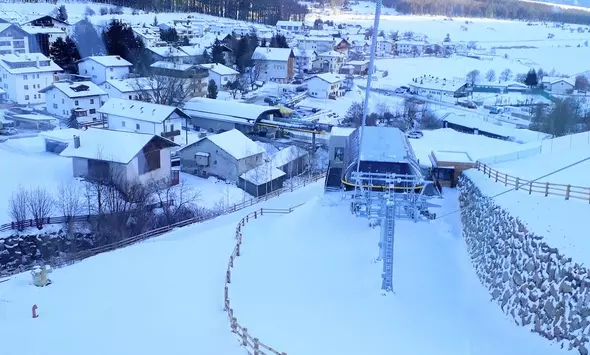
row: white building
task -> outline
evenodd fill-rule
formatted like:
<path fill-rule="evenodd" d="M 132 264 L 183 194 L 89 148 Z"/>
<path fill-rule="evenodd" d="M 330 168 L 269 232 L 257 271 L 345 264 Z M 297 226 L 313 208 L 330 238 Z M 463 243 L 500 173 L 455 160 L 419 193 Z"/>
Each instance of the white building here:
<path fill-rule="evenodd" d="M 28 53 L 26 54 L 8 54 L 0 55 L 0 90 L 4 90 L 7 100 L 20 104 L 38 104 L 46 102 L 44 94 L 37 92 L 41 89 L 53 83 L 54 79 L 54 74 L 63 70 L 48 58 L 39 53 Z"/>
<path fill-rule="evenodd" d="M 90 76 L 92 82 L 99 85 L 108 80 L 126 78 L 129 74 L 132 64 L 119 56 L 113 56 L 91 56 L 81 59 L 78 63 L 79 74 L 85 76 Z"/>
<path fill-rule="evenodd" d="M 171 150 L 178 145 L 158 135 L 110 130 L 91 127 L 83 131 L 79 131 L 77 135 L 59 155 L 72 158 L 73 177 L 82 177 L 90 180 L 101 179 L 111 179 L 120 184 L 131 183 L 138 183 L 147 184 L 155 181 L 173 179 L 171 159 Z"/>
<path fill-rule="evenodd" d="M 149 28 L 137 27 L 133 27 L 132 29 L 136 37 L 140 38 L 143 42 L 145 46 L 146 47 L 150 47 L 154 46 L 160 41 L 160 37 L 158 33 L 153 30 Z"/>
<path fill-rule="evenodd" d="M 201 64 L 201 67 L 208 69 L 209 76 L 209 80 L 214 80 L 219 90 L 221 90 L 229 84 L 235 81 L 239 73 L 235 70 L 226 66 L 219 64 L 214 63 L 212 64 Z"/>
<path fill-rule="evenodd" d="M 336 51 L 330 51 L 318 54 L 318 58 L 314 63 L 314 68 L 327 72 L 338 73 L 343 64 L 345 63 L 346 57 L 343 53 Z"/>
<path fill-rule="evenodd" d="M 106 93 L 99 87 L 95 84 L 89 81 L 76 82 L 67 81 L 55 82 L 49 86 L 38 91 L 46 96 L 46 108 L 48 113 L 66 119 L 74 113 L 79 123 L 83 123 L 95 121 L 99 118 L 98 110 L 105 99 Z"/>
<path fill-rule="evenodd" d="M 297 40 L 297 47 L 302 50 L 308 50 L 315 51 L 318 53 L 326 52 L 334 49 L 335 41 L 333 37 L 319 37 L 315 36 L 313 37 L 299 37 Z"/>
<path fill-rule="evenodd" d="M 574 89 L 575 79 L 569 78 L 557 77 L 553 77 L 545 76 L 542 80 L 542 85 L 545 90 L 552 93 L 559 94 L 565 94 L 572 93 L 573 89 Z"/>
<path fill-rule="evenodd" d="M 307 81 L 308 89 L 308 94 L 312 97 L 325 99 L 328 98 L 334 98 L 345 95 L 345 90 L 343 86 L 344 78 L 340 76 L 329 73 L 322 73 L 314 76 Z"/>
<path fill-rule="evenodd" d="M 313 69 L 313 64 L 317 59 L 317 54 L 315 50 L 310 50 L 300 49 L 296 46 L 293 51 L 295 58 L 295 69 L 298 74 L 306 73 Z"/>
<path fill-rule="evenodd" d="M 450 101 L 457 97 L 463 96 L 466 92 L 467 83 L 463 80 L 447 80 L 446 78 L 440 79 L 436 78 L 434 79 L 421 77 L 423 78 L 417 78 L 408 84 L 411 93 L 425 97 L 433 100 L 442 101 Z"/>
<path fill-rule="evenodd" d="M 303 22 L 291 21 L 277 21 L 276 25 L 277 31 L 282 32 L 287 31 L 297 33 L 303 32 L 305 28 Z"/>
<path fill-rule="evenodd" d="M 23 30 L 17 26 L 13 24 L 9 23 L 0 23 L 0 54 L 25 53 L 29 53 L 29 40 L 28 33 Z"/>
<path fill-rule="evenodd" d="M 143 78 L 138 78 L 116 79 L 108 80 L 101 85 L 101 86 L 110 98 L 126 99 L 144 101 L 150 101 L 153 96 L 153 88 L 157 85 L 151 85 L 147 78 Z"/>
<path fill-rule="evenodd" d="M 59 28 L 55 27 L 49 27 L 27 26 L 22 26 L 22 30 L 33 36 L 38 34 L 41 35 L 47 35 L 48 46 L 50 46 L 59 38 L 65 41 L 66 37 L 67 37 L 67 33 Z"/>
<path fill-rule="evenodd" d="M 159 135 L 173 141 L 182 141 L 180 135 L 183 122 L 190 117 L 177 107 L 137 101 L 111 98 L 98 110 L 107 121 L 109 129 L 138 132 Z"/>
<path fill-rule="evenodd" d="M 395 47 L 398 55 L 409 54 L 416 52 L 419 56 L 424 50 L 425 43 L 421 41 L 400 40 L 395 43 Z"/>
<path fill-rule="evenodd" d="M 257 47 L 252 55 L 252 59 L 261 63 L 260 68 L 261 72 L 259 78 L 261 80 L 283 83 L 289 82 L 294 77 L 294 55 L 292 49 L 288 48 Z"/>
<path fill-rule="evenodd" d="M 378 37 L 377 41 L 376 54 L 378 56 L 389 56 L 393 54 L 394 44 L 394 42 L 390 40 L 386 39 L 382 37 Z"/>

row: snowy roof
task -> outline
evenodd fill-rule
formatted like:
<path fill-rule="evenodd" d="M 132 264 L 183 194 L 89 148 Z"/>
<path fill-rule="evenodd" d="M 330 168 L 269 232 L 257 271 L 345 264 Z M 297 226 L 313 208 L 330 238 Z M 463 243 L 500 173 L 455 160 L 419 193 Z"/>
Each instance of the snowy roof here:
<path fill-rule="evenodd" d="M 347 64 L 352 65 L 364 65 L 369 63 L 369 60 L 351 60 L 353 61 L 348 61 Z"/>
<path fill-rule="evenodd" d="M 90 81 L 82 81 L 78 82 L 66 81 L 62 81 L 60 82 L 56 82 L 38 91 L 41 93 L 45 93 L 55 88 L 63 93 L 70 98 L 74 98 L 106 95 L 106 93 L 97 85 Z"/>
<path fill-rule="evenodd" d="M 279 20 L 278 22 L 277 20 L 276 26 L 303 26 L 303 21 L 287 21 Z"/>
<path fill-rule="evenodd" d="M 259 59 L 271 61 L 288 61 L 289 57 L 294 54 L 291 48 L 279 48 L 261 47 L 257 47 L 254 52 L 252 56 L 253 59 Z"/>
<path fill-rule="evenodd" d="M 237 160 L 240 160 L 253 155 L 259 154 L 264 152 L 264 149 L 247 137 L 237 129 L 232 129 L 232 130 L 221 133 L 220 134 L 210 135 L 205 138 L 209 140 L 217 146 L 229 154 Z"/>
<path fill-rule="evenodd" d="M 318 54 L 318 56 L 323 57 L 344 57 L 344 54 L 340 52 L 332 50 L 330 51 L 329 51 Z"/>
<path fill-rule="evenodd" d="M 183 111 L 176 107 L 151 103 L 140 101 L 129 100 L 114 98 L 110 98 L 98 111 L 98 112 L 111 115 L 130 118 L 137 120 L 155 123 L 161 123 L 175 113 L 181 117 L 188 117 Z"/>
<path fill-rule="evenodd" d="M 57 141 L 64 142 L 68 142 L 73 141 L 73 135 L 80 135 L 81 130 L 73 128 L 67 128 L 63 129 L 57 129 L 50 131 L 40 132 L 39 135 L 44 138 Z"/>
<path fill-rule="evenodd" d="M 432 156 L 433 155 L 437 162 L 443 162 L 466 163 L 474 163 L 474 162 L 466 151 L 450 151 L 438 150 L 432 152 Z"/>
<path fill-rule="evenodd" d="M 73 144 L 69 144 L 67 148 L 59 154 L 62 156 L 90 159 L 96 159 L 118 163 L 127 164 L 141 151 L 144 146 L 154 139 L 164 142 L 168 147 L 176 146 L 176 144 L 162 137 L 156 135 L 96 128 L 91 127 L 86 130 L 80 131 L 76 134 L 80 137 L 80 148 L 75 148 Z"/>
<path fill-rule="evenodd" d="M 182 46 L 178 47 L 178 49 L 190 56 L 199 56 L 203 55 L 203 51 L 205 50 L 205 46 L 204 46 L 200 43 L 195 43 L 194 45 L 184 46 Z"/>
<path fill-rule="evenodd" d="M 363 131 L 362 143 L 360 147 L 360 161 L 383 162 L 390 162 L 407 161 L 407 148 L 406 137 L 400 129 L 393 127 L 382 127 L 366 126 Z"/>
<path fill-rule="evenodd" d="M 444 120 L 457 125 L 464 127 L 473 129 L 477 129 L 480 131 L 485 132 L 504 137 L 511 137 L 516 130 L 497 125 L 472 116 L 468 117 L 464 115 L 459 115 L 452 113 L 444 118 Z"/>
<path fill-rule="evenodd" d="M 299 37 L 298 40 L 302 42 L 334 42 L 334 37 L 330 36 L 325 37 L 323 36 L 306 36 L 304 37 Z"/>
<path fill-rule="evenodd" d="M 66 32 L 56 27 L 50 27 L 28 26 L 22 26 L 20 28 L 29 34 L 35 34 L 39 33 L 50 34 L 61 34 L 66 35 Z M 1 33 L 1 28 L 0 31 Z"/>
<path fill-rule="evenodd" d="M 132 66 L 132 63 L 131 63 L 119 56 L 113 55 L 108 56 L 89 56 L 81 59 L 80 62 L 83 62 L 87 60 L 91 60 L 105 67 L 117 67 Z"/>
<path fill-rule="evenodd" d="M 567 83 L 571 85 L 574 85 L 575 83 L 575 78 L 561 77 L 552 77 L 546 76 L 542 78 L 542 83 L 555 84 L 561 81 L 565 81 Z"/>
<path fill-rule="evenodd" d="M 333 126 L 330 133 L 331 136 L 346 137 L 350 136 L 355 130 L 355 128 L 347 127 L 339 127 Z"/>
<path fill-rule="evenodd" d="M 59 66 L 41 53 L 26 53 L 24 54 L 0 54 L 0 65 L 8 72 L 12 74 L 21 74 L 45 72 L 55 72 L 63 70 Z M 21 63 L 26 63 L 27 67 L 20 67 Z"/>
<path fill-rule="evenodd" d="M 239 73 L 235 70 L 224 65 L 215 63 L 211 63 L 209 64 L 201 64 L 201 67 L 208 69 L 210 71 L 222 76 L 227 75 L 235 75 Z"/>
<path fill-rule="evenodd" d="M 273 167 L 279 168 L 295 160 L 308 154 L 306 150 L 296 146 L 290 146 L 281 150 L 280 150 L 271 156 L 270 161 Z"/>
<path fill-rule="evenodd" d="M 155 68 L 159 68 L 172 70 L 185 71 L 195 67 L 195 65 L 191 64 L 178 63 L 174 62 L 160 61 L 158 61 L 150 65 L 151 67 Z"/>
<path fill-rule="evenodd" d="M 433 90 L 445 91 L 450 92 L 454 92 L 467 84 L 464 80 L 458 81 L 460 80 L 448 80 L 444 79 L 438 80 L 431 80 L 418 78 L 418 82 L 410 82 L 408 86 L 412 87 Z"/>
<path fill-rule="evenodd" d="M 341 82 L 345 79 L 344 78 L 338 75 L 337 75 L 330 73 L 321 73 L 323 74 L 318 74 L 311 78 L 311 79 L 316 78 L 318 78 L 330 84 Z"/>
<path fill-rule="evenodd" d="M 262 114 L 280 113 L 279 109 L 275 107 L 242 103 L 238 102 L 203 98 L 193 98 L 186 102 L 183 108 L 184 111 L 191 116 L 202 117 L 202 114 L 213 114 L 236 118 L 242 121 L 256 121 Z"/>
<path fill-rule="evenodd" d="M 166 47 L 147 47 L 147 49 L 156 54 L 162 57 L 186 57 L 190 55 L 181 50 L 174 47 L 168 46 Z"/>
<path fill-rule="evenodd" d="M 422 41 L 401 40 L 399 40 L 395 42 L 397 43 L 395 44 L 400 45 L 414 45 L 419 46 L 424 45 L 426 44 Z"/>
<path fill-rule="evenodd" d="M 314 55 L 318 56 L 317 55 L 317 53 L 313 50 L 299 49 L 301 48 L 296 47 L 292 48 L 295 57 L 311 58 Z"/>
<path fill-rule="evenodd" d="M 149 82 L 147 78 L 140 77 L 140 78 L 113 79 L 107 80 L 105 84 L 108 84 L 117 90 L 123 93 L 130 92 L 134 92 L 140 90 L 151 90 L 153 89 Z"/>
<path fill-rule="evenodd" d="M 258 186 L 272 181 L 276 179 L 286 175 L 283 171 L 273 166 L 269 163 L 266 163 L 248 171 L 239 177 Z"/>

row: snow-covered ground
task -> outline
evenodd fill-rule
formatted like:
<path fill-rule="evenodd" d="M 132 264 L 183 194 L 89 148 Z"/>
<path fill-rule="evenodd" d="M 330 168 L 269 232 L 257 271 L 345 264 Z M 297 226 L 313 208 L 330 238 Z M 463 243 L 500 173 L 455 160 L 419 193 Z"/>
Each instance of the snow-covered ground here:
<path fill-rule="evenodd" d="M 194 352 L 201 354 L 243 354 L 244 350 L 239 348 L 236 337 L 230 331 L 228 318 L 223 311 L 223 288 L 228 259 L 235 244 L 235 226 L 242 216 L 260 207 L 275 208 L 301 204 L 322 191 L 323 182 L 318 182 L 230 215 L 222 216 L 210 221 L 190 226 L 124 249 L 96 256 L 71 266 L 55 270 L 50 276 L 53 282 L 49 287 L 39 288 L 32 286 L 30 273 L 23 273 L 0 285 L 0 332 L 2 336 L 2 355 L 28 355 L 49 354 L 73 355 L 136 354 L 153 355 Z M 31 319 L 31 308 L 34 303 L 38 306 L 39 319 Z M 31 334 L 35 334 L 35 341 L 31 341 Z"/>
<path fill-rule="evenodd" d="M 267 216 L 249 223 L 243 230 L 242 255 L 236 264 L 230 289 L 231 299 L 237 318 L 265 343 L 281 351 L 296 354 L 483 354 L 563 354 L 567 352 L 507 319 L 495 303 L 491 303 L 488 291 L 481 286 L 472 266 L 462 238 L 458 213 L 431 223 L 397 222 L 394 264 L 394 294 L 381 295 L 381 264 L 374 261 L 378 253 L 379 229 L 370 229 L 367 220 L 353 217 L 345 200 L 337 206 L 329 206 L 319 197 L 289 215 Z M 446 190 L 441 213 L 457 209 L 457 194 L 455 190 Z"/>
<path fill-rule="evenodd" d="M 197 204 L 206 207 L 211 208 L 215 207 L 226 208 L 232 205 L 238 204 L 253 198 L 249 194 L 236 186 L 235 183 L 226 182 L 213 177 L 205 179 L 186 173 L 181 173 L 180 180 L 198 191 L 197 197 L 198 199 Z"/>

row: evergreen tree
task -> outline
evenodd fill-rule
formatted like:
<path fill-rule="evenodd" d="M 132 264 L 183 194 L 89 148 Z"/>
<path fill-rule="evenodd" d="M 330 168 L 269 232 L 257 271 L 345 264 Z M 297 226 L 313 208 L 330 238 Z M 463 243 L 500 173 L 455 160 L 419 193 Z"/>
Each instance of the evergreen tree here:
<path fill-rule="evenodd" d="M 218 89 L 217 85 L 213 79 L 211 79 L 208 84 L 207 91 L 207 98 L 214 99 L 216 99 L 218 94 Z"/>
<path fill-rule="evenodd" d="M 181 44 L 183 46 L 189 46 L 190 44 L 189 38 L 185 35 L 182 39 Z"/>
<path fill-rule="evenodd" d="M 160 29 L 160 39 L 163 41 L 170 43 L 175 43 L 179 41 L 179 36 L 175 28 L 171 28 L 164 30 Z"/>
<path fill-rule="evenodd" d="M 68 18 L 68 16 L 66 8 L 64 5 L 61 5 L 58 9 L 57 11 L 56 18 L 58 20 L 66 22 Z"/>
<path fill-rule="evenodd" d="M 204 50 L 202 56 L 202 62 L 207 64 L 212 62 L 211 56 L 209 54 L 207 50 Z"/>
<path fill-rule="evenodd" d="M 271 38 L 269 47 L 278 48 L 289 48 L 289 46 L 287 40 L 285 36 L 280 34 L 276 34 Z"/>
<path fill-rule="evenodd" d="M 262 47 L 267 47 L 268 45 L 266 38 L 262 38 L 260 45 Z"/>
<path fill-rule="evenodd" d="M 68 128 L 73 128 L 77 129 L 81 127 L 80 126 L 76 116 L 75 117 L 75 112 L 74 114 L 73 110 L 67 122 Z"/>
<path fill-rule="evenodd" d="M 157 16 L 154 16 L 153 23 L 152 23 L 154 27 L 158 26 L 158 21 Z"/>
<path fill-rule="evenodd" d="M 532 88 L 532 87 L 536 87 L 538 84 L 538 79 L 536 71 L 534 69 L 530 69 L 526 76 L 524 80 L 525 85 L 526 85 Z"/>
<path fill-rule="evenodd" d="M 444 42 L 451 42 L 450 34 L 448 33 L 447 33 L 444 39 Z"/>
<path fill-rule="evenodd" d="M 78 22 L 74 25 L 73 38 L 81 57 L 84 57 L 94 55 L 103 55 L 107 53 L 105 47 L 105 45 L 96 30 L 93 24 L 86 19 L 85 19 Z"/>
<path fill-rule="evenodd" d="M 60 37 L 50 46 L 49 53 L 51 59 L 59 66 L 65 71 L 70 73 L 77 74 L 78 72 L 76 62 L 80 59 L 80 55 L 77 48 L 76 44 L 68 35 L 65 40 L 65 41 Z"/>
<path fill-rule="evenodd" d="M 220 41 L 216 39 L 212 47 L 211 52 L 211 56 L 212 62 L 220 64 L 225 65 L 224 50 L 223 46 Z"/>

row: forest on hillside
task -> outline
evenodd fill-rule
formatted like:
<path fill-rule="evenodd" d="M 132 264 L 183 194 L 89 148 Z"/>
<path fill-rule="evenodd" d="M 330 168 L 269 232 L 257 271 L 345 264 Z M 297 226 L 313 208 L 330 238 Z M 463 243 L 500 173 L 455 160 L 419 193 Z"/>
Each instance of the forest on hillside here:
<path fill-rule="evenodd" d="M 546 4 L 513 0 L 383 0 L 383 5 L 394 8 L 399 12 L 405 14 L 428 15 L 443 15 L 453 17 L 480 17 L 519 20 L 563 22 L 567 23 L 586 24 L 590 24 L 590 12 L 577 9 L 565 9 Z"/>
<path fill-rule="evenodd" d="M 307 13 L 307 7 L 301 5 L 295 0 L 97 0 L 98 3 L 106 3 L 119 6 L 129 7 L 146 11 L 165 12 L 196 12 L 214 16 L 224 17 L 238 20 L 275 25 L 278 20 L 289 20 L 302 21 Z"/>

